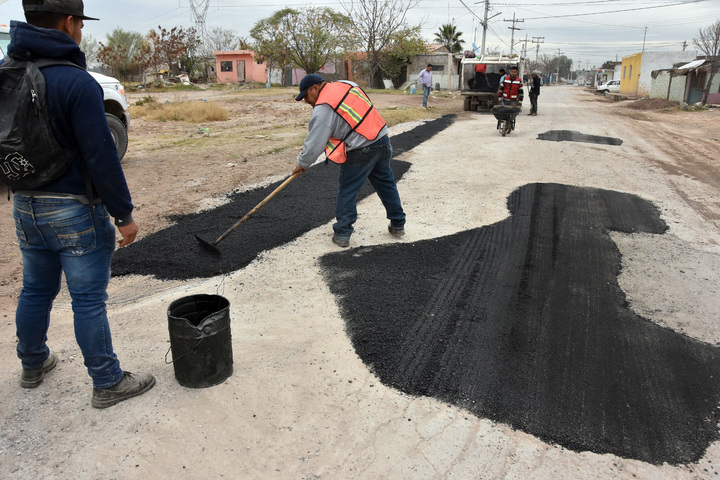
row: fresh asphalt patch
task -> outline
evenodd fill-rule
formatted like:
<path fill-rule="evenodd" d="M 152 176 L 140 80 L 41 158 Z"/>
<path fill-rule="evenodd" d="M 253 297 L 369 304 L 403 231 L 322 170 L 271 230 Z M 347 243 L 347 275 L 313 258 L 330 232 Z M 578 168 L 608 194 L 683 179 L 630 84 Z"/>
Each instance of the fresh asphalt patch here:
<path fill-rule="evenodd" d="M 431 240 L 357 248 L 325 255 L 320 259 L 328 286 L 335 295 L 356 353 L 384 384 L 412 395 L 433 397 L 467 409 L 480 417 L 498 421 L 570 450 L 612 454 L 656 464 L 681 464 L 700 460 L 708 446 L 719 438 L 717 426 L 720 416 L 720 349 L 664 328 L 632 312 L 617 279 L 621 266 L 621 254 L 608 232 L 663 234 L 667 228 L 653 204 L 637 196 L 613 191 L 553 184 L 530 184 L 517 189 L 508 197 L 509 218 L 495 224 Z"/>
<path fill-rule="evenodd" d="M 262 252 L 290 242 L 307 232 L 327 223 L 335 218 L 335 200 L 339 170 L 337 164 L 330 162 L 314 166 L 306 173 L 292 182 L 217 245 L 220 254 L 214 254 L 201 246 L 194 235 L 212 243 L 272 192 L 282 181 L 257 189 L 232 195 L 228 203 L 205 212 L 170 217 L 175 224 L 114 252 L 111 271 L 114 276 L 132 274 L 153 276 L 162 280 L 205 278 L 232 272 L 247 266 Z M 455 115 L 447 115 L 391 137 L 394 157 L 412 148 L 452 125 Z M 393 160 L 391 165 L 397 181 L 411 166 L 406 162 Z M 367 181 L 358 195 L 359 200 L 375 193 L 372 187 Z"/>
<path fill-rule="evenodd" d="M 557 142 L 564 141 L 580 142 L 609 145 L 622 145 L 623 141 L 617 138 L 584 134 L 576 131 L 562 130 L 552 130 L 538 135 L 537 139 Z"/>

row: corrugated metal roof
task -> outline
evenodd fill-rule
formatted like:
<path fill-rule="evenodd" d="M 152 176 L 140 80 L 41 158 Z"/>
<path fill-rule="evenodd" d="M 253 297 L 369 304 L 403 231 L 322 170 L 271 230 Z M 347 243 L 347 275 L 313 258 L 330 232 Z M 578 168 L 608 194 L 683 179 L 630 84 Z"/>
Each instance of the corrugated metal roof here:
<path fill-rule="evenodd" d="M 691 70 L 699 67 L 707 60 L 703 59 L 700 59 L 702 60 L 695 60 L 691 62 L 681 66 L 676 69 L 676 71 L 681 71 L 681 73 L 686 73 Z"/>

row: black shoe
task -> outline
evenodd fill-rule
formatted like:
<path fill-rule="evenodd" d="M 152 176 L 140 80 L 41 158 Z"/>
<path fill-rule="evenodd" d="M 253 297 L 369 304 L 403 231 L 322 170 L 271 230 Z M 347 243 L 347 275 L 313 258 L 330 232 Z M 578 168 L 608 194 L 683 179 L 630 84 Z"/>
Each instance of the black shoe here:
<path fill-rule="evenodd" d="M 124 377 L 119 383 L 111 387 L 102 389 L 94 388 L 91 403 L 94 408 L 107 408 L 120 402 L 142 394 L 150 390 L 155 384 L 155 378 L 150 374 L 137 375 L 129 372 L 124 372 Z"/>
<path fill-rule="evenodd" d="M 335 235 L 333 235 L 332 239 L 333 243 L 334 243 L 340 247 L 345 248 L 349 247 L 349 239 L 344 239 L 340 238 Z"/>
<path fill-rule="evenodd" d="M 395 227 L 391 224 L 389 225 L 388 226 L 388 230 L 390 234 L 397 238 L 401 237 L 405 235 L 405 232 L 404 227 Z"/>
<path fill-rule="evenodd" d="M 23 369 L 21 376 L 21 388 L 35 388 L 41 384 L 45 374 L 55 368 L 57 361 L 57 356 L 54 352 L 50 354 L 43 364 L 42 368 L 36 369 Z"/>

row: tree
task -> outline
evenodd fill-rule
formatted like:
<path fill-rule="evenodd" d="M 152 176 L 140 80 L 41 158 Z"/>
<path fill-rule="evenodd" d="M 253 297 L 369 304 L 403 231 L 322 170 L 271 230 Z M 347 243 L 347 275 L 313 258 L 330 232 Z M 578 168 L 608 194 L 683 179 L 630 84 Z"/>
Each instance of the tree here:
<path fill-rule="evenodd" d="M 107 37 L 107 44 L 99 43 L 100 47 L 97 55 L 97 59 L 100 64 L 110 70 L 113 76 L 119 77 L 122 80 L 127 80 L 133 73 L 139 73 L 147 64 L 147 48 L 144 37 L 140 33 L 127 31 L 117 28 Z"/>
<path fill-rule="evenodd" d="M 251 36 L 256 39 L 257 50 L 264 58 L 272 60 L 283 66 L 291 64 L 303 69 L 308 73 L 316 73 L 329 61 L 342 51 L 347 44 L 347 33 L 350 28 L 349 18 L 328 8 L 311 8 L 293 9 L 287 8 L 277 12 L 271 18 L 259 21 L 251 32 Z"/>
<path fill-rule="evenodd" d="M 85 34 L 82 38 L 80 46 L 81 51 L 85 53 L 86 58 L 86 62 L 89 67 L 96 63 L 99 50 L 99 46 L 97 41 L 93 37 L 91 34 Z"/>
<path fill-rule="evenodd" d="M 408 64 L 411 63 L 411 58 L 417 55 L 427 53 L 427 48 L 423 39 L 420 35 L 420 26 L 398 31 L 390 41 L 382 58 L 381 63 L 381 68 L 387 78 L 391 79 L 395 88 L 400 88 Z"/>
<path fill-rule="evenodd" d="M 460 39 L 462 32 L 457 32 L 456 27 L 451 24 L 443 24 L 435 34 L 435 40 L 446 47 L 451 53 L 460 53 L 462 50 L 462 43 L 466 43 Z"/>
<path fill-rule="evenodd" d="M 419 4 L 421 0 L 339 0 L 340 5 L 344 8 L 352 24 L 352 35 L 361 42 L 367 54 L 367 60 L 370 86 L 382 88 L 382 76 L 377 74 L 381 71 L 381 63 L 386 48 L 391 42 L 396 34 L 400 31 L 407 28 L 406 19 L 409 11 Z"/>
<path fill-rule="evenodd" d="M 185 30 L 181 27 L 174 27 L 168 30 L 158 25 L 158 31 L 152 30 L 148 33 L 146 40 L 149 50 L 150 64 L 154 65 L 157 71 L 159 65 L 167 64 L 169 69 L 174 65 L 180 66 L 196 56 L 190 54 L 196 52 L 200 42 L 195 33 L 194 29 Z M 186 69 L 190 71 L 192 67 Z"/>
<path fill-rule="evenodd" d="M 216 27 L 207 32 L 206 45 L 208 52 L 231 50 L 244 50 L 249 48 L 247 39 L 238 35 L 237 31 L 220 27 Z"/>
<path fill-rule="evenodd" d="M 710 62 L 710 75 L 703 90 L 702 105 L 706 105 L 715 74 L 720 66 L 720 20 L 717 21 L 708 27 L 698 29 L 698 37 L 694 39 L 694 43 L 706 57 L 706 61 Z"/>
<path fill-rule="evenodd" d="M 288 24 L 289 18 L 286 14 L 289 9 L 285 9 L 277 12 L 272 16 L 257 22 L 249 34 L 254 40 L 252 47 L 259 59 L 264 60 L 267 64 L 268 76 L 268 82 L 271 69 L 276 65 L 282 71 L 282 77 L 281 82 L 285 85 L 285 70 L 291 63 L 291 55 L 289 47 L 289 33 L 290 27 Z"/>

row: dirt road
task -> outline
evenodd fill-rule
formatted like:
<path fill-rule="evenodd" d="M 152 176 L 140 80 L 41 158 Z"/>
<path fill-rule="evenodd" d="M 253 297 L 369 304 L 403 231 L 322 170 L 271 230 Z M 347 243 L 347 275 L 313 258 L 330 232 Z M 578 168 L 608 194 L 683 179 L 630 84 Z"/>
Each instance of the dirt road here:
<path fill-rule="evenodd" d="M 0 351 L 2 426 L 0 437 L 0 475 L 4 478 L 508 478 L 716 478 L 720 442 L 709 443 L 697 462 L 649 461 L 539 440 L 543 435 L 512 428 L 512 418 L 483 416 L 484 410 L 426 396 L 415 396 L 387 386 L 384 372 L 371 370 L 349 338 L 346 307 L 327 285 L 320 257 L 340 250 L 331 243 L 329 222 L 286 244 L 263 252 L 249 266 L 219 278 L 163 281 L 139 276 L 114 277 L 110 289 L 110 316 L 116 349 L 125 369 L 154 372 L 159 383 L 149 394 L 100 412 L 89 407 L 90 384 L 73 338 L 69 300 L 63 291 L 57 301 L 49 338 L 61 364 L 36 391 L 25 391 L 16 386 L 19 366 L 14 353 L 13 301 L 19 289 L 17 257 L 7 257 L 15 248 L 7 204 L 2 207 L 4 278 Z M 553 184 L 600 189 L 636 196 L 653 205 L 668 231 L 609 231 L 620 257 L 619 287 L 626 296 L 627 306 L 645 322 L 707 348 L 720 346 L 720 225 L 719 112 L 673 113 L 631 110 L 573 86 L 543 88 L 537 117 L 519 116 L 516 131 L 502 138 L 491 115 L 459 111 L 456 123 L 398 158 L 412 165 L 398 184 L 409 222 L 401 247 L 497 225 L 509 218 L 508 195 L 527 184 Z M 217 293 L 230 299 L 235 372 L 223 385 L 196 391 L 179 386 L 164 358 L 169 345 L 166 308 L 173 300 L 195 293 Z M 219 182 L 224 190 L 203 179 L 238 166 L 213 169 L 209 157 L 190 167 L 186 159 L 161 158 L 152 176 L 153 164 L 131 154 L 126 166 L 130 180 L 138 183 L 138 215 L 159 228 L 169 223 L 160 217 L 176 203 L 186 209 L 234 188 L 228 174 Z M 399 243 L 388 235 L 380 201 L 372 195 L 361 202 L 352 247 L 369 247 Z M 538 135 L 556 129 L 621 139 L 621 145 L 536 140 Z M 251 178 L 267 184 L 292 170 L 290 151 L 266 162 L 264 171 L 249 168 Z M 154 133 L 142 142 L 163 141 L 162 125 L 145 125 Z M 266 108 L 275 111 L 297 107 L 283 101 Z M 205 151 L 187 148 L 188 157 L 202 160 Z M 293 118 L 301 130 L 306 109 Z M 226 145 L 223 155 L 238 154 Z M 175 191 L 192 192 L 176 199 Z M 302 205 L 291 212 L 302 217 Z"/>

